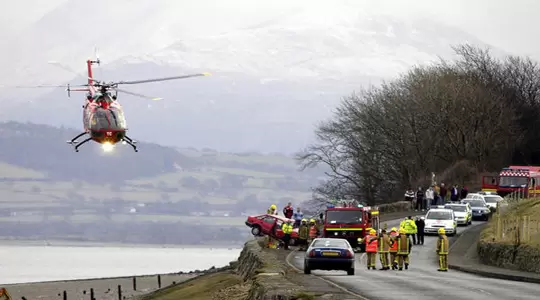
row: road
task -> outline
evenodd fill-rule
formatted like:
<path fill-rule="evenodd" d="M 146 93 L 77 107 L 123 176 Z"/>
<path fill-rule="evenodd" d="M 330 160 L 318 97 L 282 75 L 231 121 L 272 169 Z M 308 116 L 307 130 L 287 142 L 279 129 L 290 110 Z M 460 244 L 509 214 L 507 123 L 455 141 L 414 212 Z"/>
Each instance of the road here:
<path fill-rule="evenodd" d="M 445 272 L 438 272 L 438 258 L 435 250 L 437 237 L 431 236 L 425 236 L 425 246 L 414 246 L 410 258 L 409 270 L 397 271 L 389 270 L 385 271 L 375 270 L 366 270 L 365 254 L 357 254 L 356 271 L 354 276 L 347 276 L 345 272 L 333 271 L 312 271 L 313 276 L 320 276 L 352 292 L 362 295 L 367 300 L 386 300 L 405 299 L 424 300 L 443 299 L 468 300 L 473 299 L 477 300 L 540 299 L 540 284 L 518 282 L 487 278 L 452 270 Z M 289 262 L 302 271 L 304 253 L 294 252 Z M 458 227 L 458 231 L 466 230 L 481 223 L 474 222 L 470 227 Z M 388 228 L 399 225 L 395 222 L 388 222 Z"/>

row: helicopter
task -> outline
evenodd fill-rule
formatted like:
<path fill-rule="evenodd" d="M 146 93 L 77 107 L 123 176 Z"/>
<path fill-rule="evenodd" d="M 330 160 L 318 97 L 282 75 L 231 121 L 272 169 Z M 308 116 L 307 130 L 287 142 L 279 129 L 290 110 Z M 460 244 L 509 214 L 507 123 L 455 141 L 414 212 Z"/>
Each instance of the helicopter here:
<path fill-rule="evenodd" d="M 95 64 L 100 65 L 100 61 L 98 57 L 96 60 L 89 59 L 86 61 L 87 69 L 87 77 L 88 83 L 80 85 L 64 85 L 56 87 L 66 87 L 68 98 L 71 97 L 71 92 L 86 92 L 86 98 L 83 107 L 83 123 L 84 131 L 66 142 L 74 147 L 75 152 L 79 152 L 79 147 L 91 141 L 101 144 L 102 148 L 105 152 L 109 152 L 113 150 L 116 144 L 120 142 L 131 146 L 135 152 L 138 152 L 137 142 L 127 135 L 128 129 L 126 123 L 126 119 L 121 105 L 118 101 L 118 92 L 153 100 L 159 100 L 162 98 L 152 98 L 118 88 L 119 85 L 128 85 L 182 79 L 204 76 L 209 76 L 210 73 L 201 73 L 177 76 L 131 81 L 104 82 L 94 79 L 92 69 Z M 84 140 L 80 141 L 77 139 L 86 136 Z"/>

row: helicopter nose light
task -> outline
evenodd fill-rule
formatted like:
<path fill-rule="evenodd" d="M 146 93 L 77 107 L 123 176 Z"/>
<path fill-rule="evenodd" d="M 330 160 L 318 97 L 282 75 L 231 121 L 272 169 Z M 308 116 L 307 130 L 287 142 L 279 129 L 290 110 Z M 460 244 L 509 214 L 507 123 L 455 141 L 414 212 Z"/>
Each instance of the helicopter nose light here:
<path fill-rule="evenodd" d="M 114 144 L 113 144 L 109 142 L 106 142 L 102 144 L 102 150 L 105 152 L 110 152 L 114 150 Z"/>

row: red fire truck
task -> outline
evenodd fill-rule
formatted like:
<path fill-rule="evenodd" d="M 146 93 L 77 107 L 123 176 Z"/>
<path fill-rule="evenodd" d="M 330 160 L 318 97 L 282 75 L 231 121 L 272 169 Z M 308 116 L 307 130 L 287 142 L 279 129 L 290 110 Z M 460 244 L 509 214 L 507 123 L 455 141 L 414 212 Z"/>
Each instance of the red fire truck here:
<path fill-rule="evenodd" d="M 511 166 L 502 169 L 498 176 L 483 176 L 482 183 L 482 191 L 487 192 L 494 192 L 503 197 L 514 192 L 520 192 L 527 196 L 533 196 L 540 195 L 540 166 Z"/>
<path fill-rule="evenodd" d="M 358 248 L 358 238 L 364 238 L 367 233 L 368 235 L 371 228 L 379 230 L 379 213 L 378 208 L 366 207 L 360 205 L 355 201 L 337 201 L 336 204 L 332 204 L 328 205 L 324 215 L 323 230 L 323 236 L 327 238 L 340 238 L 347 239 L 353 248 Z M 360 251 L 365 251 L 363 245 L 360 246 Z"/>

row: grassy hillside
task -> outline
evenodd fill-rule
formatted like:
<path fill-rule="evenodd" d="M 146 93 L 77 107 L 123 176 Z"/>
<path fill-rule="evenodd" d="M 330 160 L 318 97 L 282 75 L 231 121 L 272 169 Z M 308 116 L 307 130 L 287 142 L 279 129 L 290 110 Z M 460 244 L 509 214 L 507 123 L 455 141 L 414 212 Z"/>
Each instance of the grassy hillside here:
<path fill-rule="evenodd" d="M 73 132 L 63 129 L 31 124 L 12 123 L 0 124 L 0 225 L 13 226 L 20 223 L 29 224 L 48 224 L 66 222 L 75 226 L 90 225 L 105 222 L 111 227 L 134 223 L 188 224 L 215 227 L 231 226 L 244 229 L 245 214 L 262 212 L 271 204 L 283 205 L 290 201 L 299 203 L 310 198 L 310 187 L 318 183 L 316 171 L 299 173 L 294 159 L 278 154 L 245 153 L 241 154 L 222 153 L 209 149 L 176 149 L 149 144 L 141 146 L 141 152 L 135 154 L 128 149 L 115 149 L 119 152 L 107 158 L 96 150 L 96 144 L 75 154 L 65 142 Z M 39 139 L 42 144 L 38 149 L 24 143 L 28 136 Z M 62 237 L 55 229 L 50 229 Z M 7 236 L 19 236 L 12 233 Z"/>

